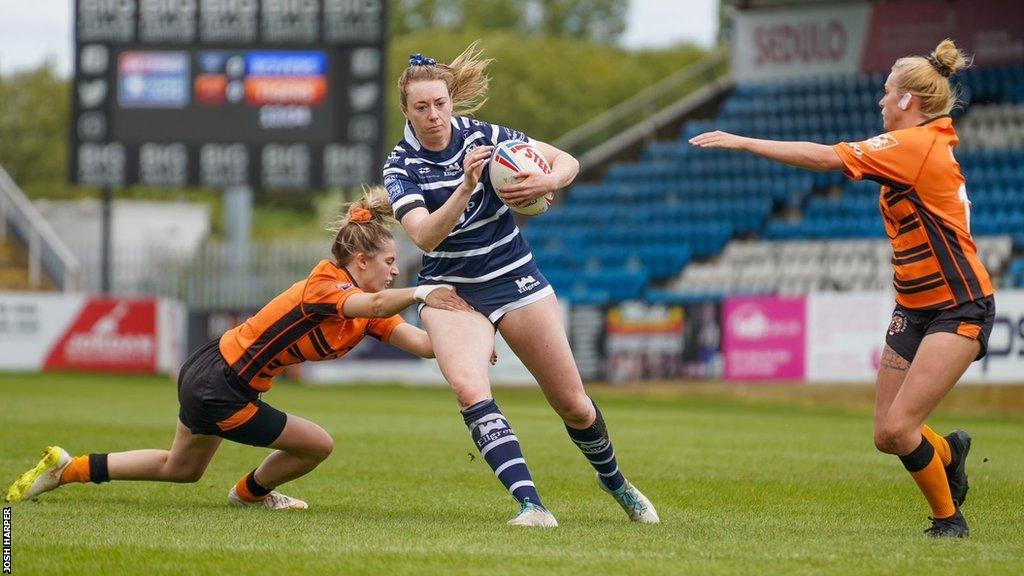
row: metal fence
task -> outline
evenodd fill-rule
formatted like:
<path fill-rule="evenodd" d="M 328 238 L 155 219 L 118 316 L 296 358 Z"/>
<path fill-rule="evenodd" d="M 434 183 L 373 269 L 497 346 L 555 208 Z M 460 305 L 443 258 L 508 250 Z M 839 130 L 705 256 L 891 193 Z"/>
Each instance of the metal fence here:
<path fill-rule="evenodd" d="M 246 309 L 259 308 L 292 284 L 305 278 L 320 260 L 332 258 L 329 243 L 320 238 L 316 240 L 267 243 L 252 243 L 249 254 L 239 254 L 225 241 L 208 241 L 194 252 L 152 247 L 142 248 L 115 244 L 111 256 L 110 293 L 120 296 L 162 296 L 180 300 L 194 310 Z M 394 286 L 409 285 L 418 267 L 420 253 L 406 240 L 398 237 L 401 275 Z M 99 254 L 82 256 L 82 285 L 86 291 L 97 291 L 100 284 L 100 269 Z"/>

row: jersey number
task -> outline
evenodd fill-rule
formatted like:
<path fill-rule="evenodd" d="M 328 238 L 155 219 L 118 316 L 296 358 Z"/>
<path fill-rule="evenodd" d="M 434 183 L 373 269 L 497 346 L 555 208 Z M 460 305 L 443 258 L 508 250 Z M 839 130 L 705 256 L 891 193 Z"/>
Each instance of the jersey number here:
<path fill-rule="evenodd" d="M 970 231 L 971 202 L 968 197 L 965 184 L 961 184 L 958 190 L 958 199 L 964 204 L 966 228 L 969 235 Z"/>

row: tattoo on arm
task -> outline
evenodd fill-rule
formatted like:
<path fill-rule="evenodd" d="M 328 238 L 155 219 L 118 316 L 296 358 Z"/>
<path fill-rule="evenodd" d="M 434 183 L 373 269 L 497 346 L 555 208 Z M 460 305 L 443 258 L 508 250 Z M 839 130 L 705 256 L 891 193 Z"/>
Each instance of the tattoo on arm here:
<path fill-rule="evenodd" d="M 889 347 L 886 345 L 881 358 L 881 367 L 901 371 L 905 371 L 909 368 L 910 363 Z"/>

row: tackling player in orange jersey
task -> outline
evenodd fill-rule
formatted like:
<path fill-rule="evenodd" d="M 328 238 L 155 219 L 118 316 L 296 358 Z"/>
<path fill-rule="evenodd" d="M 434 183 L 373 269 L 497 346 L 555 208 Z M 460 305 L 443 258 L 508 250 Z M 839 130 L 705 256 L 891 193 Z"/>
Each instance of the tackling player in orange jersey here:
<path fill-rule="evenodd" d="M 992 282 L 977 256 L 970 230 L 970 207 L 963 175 L 952 151 L 958 142 L 949 114 L 957 100 L 948 76 L 969 65 L 966 57 L 947 38 L 928 56 L 903 57 L 896 61 L 884 85 L 884 95 L 879 102 L 885 133 L 862 142 L 828 146 L 807 142 L 781 142 L 753 139 L 718 131 L 701 134 L 689 140 L 696 147 L 741 150 L 790 165 L 819 171 L 841 170 L 852 179 L 871 179 L 882 185 L 878 202 L 892 246 L 896 303 L 877 377 L 874 442 L 879 451 L 898 455 L 932 507 L 932 526 L 925 532 L 934 537 L 966 537 L 970 532 L 960 509 L 968 489 L 965 462 L 972 438 L 961 429 L 942 437 L 924 423 L 972 362 L 984 357 L 995 311 Z"/>
<path fill-rule="evenodd" d="M 271 388 L 272 379 L 291 364 L 342 357 L 367 334 L 421 357 L 433 358 L 433 348 L 425 331 L 404 322 L 397 313 L 416 302 L 448 311 L 467 311 L 471 308 L 447 286 L 387 289 L 397 274 L 395 242 L 388 228 L 395 220 L 386 192 L 377 187 L 351 205 L 338 230 L 332 249 L 333 259 L 320 261 L 307 277 L 288 288 L 247 321 L 196 351 L 182 366 L 178 378 L 179 413 L 176 433 L 170 450 L 137 450 L 117 453 L 84 455 L 72 459 L 62 447 L 48 447 L 38 465 L 24 474 L 6 491 L 7 502 L 29 499 L 68 483 L 131 480 L 198 482 L 223 439 L 274 449 L 258 468 L 241 478 L 228 494 L 230 504 L 275 509 L 306 509 L 306 502 L 278 493 L 274 489 L 315 469 L 334 450 L 331 436 L 315 423 L 277 410 L 259 397 Z"/>

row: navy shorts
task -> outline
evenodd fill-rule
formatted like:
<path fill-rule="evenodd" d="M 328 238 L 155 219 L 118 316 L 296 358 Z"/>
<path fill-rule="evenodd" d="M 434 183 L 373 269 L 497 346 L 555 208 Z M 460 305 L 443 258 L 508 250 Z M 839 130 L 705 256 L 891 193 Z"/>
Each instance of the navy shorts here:
<path fill-rule="evenodd" d="M 926 335 L 938 332 L 952 333 L 976 340 L 980 343 L 980 350 L 975 362 L 986 356 L 988 340 L 994 324 L 995 308 L 994 298 L 990 296 L 982 299 L 966 303 L 950 309 L 940 310 L 915 310 L 896 305 L 886 337 L 886 344 L 908 362 L 913 361 L 921 342 Z"/>
<path fill-rule="evenodd" d="M 506 313 L 537 301 L 554 292 L 550 284 L 532 260 L 523 266 L 484 282 L 470 283 L 442 282 L 453 286 L 459 296 L 487 318 L 495 327 Z M 417 308 L 421 311 L 424 305 L 422 304 Z"/>
<path fill-rule="evenodd" d="M 195 352 L 181 368 L 178 379 L 179 419 L 193 434 L 214 435 L 243 444 L 265 447 L 273 443 L 284 429 L 287 419 L 287 415 L 259 399 L 259 392 L 239 381 L 220 353 L 219 339 L 215 339 Z"/>

